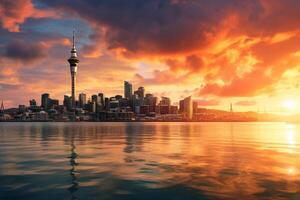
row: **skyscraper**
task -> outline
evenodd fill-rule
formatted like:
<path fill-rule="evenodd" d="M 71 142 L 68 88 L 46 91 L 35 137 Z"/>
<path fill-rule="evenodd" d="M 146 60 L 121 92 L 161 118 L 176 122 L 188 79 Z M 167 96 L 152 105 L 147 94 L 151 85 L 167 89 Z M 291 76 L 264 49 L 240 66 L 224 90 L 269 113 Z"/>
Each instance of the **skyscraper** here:
<path fill-rule="evenodd" d="M 130 99 L 131 99 L 132 93 L 132 84 L 126 81 L 124 81 L 124 94 L 125 98 Z"/>
<path fill-rule="evenodd" d="M 99 99 L 100 97 L 100 103 L 103 110 L 105 106 L 105 97 L 103 93 L 98 93 Z"/>
<path fill-rule="evenodd" d="M 187 97 L 184 100 L 184 112 L 186 119 L 191 120 L 193 117 L 193 104 L 191 96 Z"/>
<path fill-rule="evenodd" d="M 144 87 L 139 87 L 137 91 L 137 93 L 139 97 L 140 98 L 144 98 L 144 95 L 145 91 Z"/>
<path fill-rule="evenodd" d="M 77 66 L 79 62 L 79 58 L 78 60 L 75 46 L 75 36 L 73 31 L 73 45 L 71 51 L 71 56 L 68 60 L 68 61 L 70 65 L 71 78 L 71 82 L 72 96 L 71 95 L 72 101 L 72 107 L 74 108 L 76 105 L 75 94 L 76 96 L 76 80 L 77 70 Z"/>
<path fill-rule="evenodd" d="M 146 94 L 145 99 L 145 105 L 149 105 L 149 112 L 155 112 L 157 101 L 157 97 L 155 97 L 151 94 Z"/>
<path fill-rule="evenodd" d="M 49 109 L 48 108 L 48 104 L 50 96 L 48 93 L 44 93 L 43 95 L 42 93 L 41 100 L 41 105 L 44 109 L 45 110 Z"/>
<path fill-rule="evenodd" d="M 167 97 L 161 97 L 160 105 L 165 105 L 170 106 L 171 104 L 171 99 Z"/>
<path fill-rule="evenodd" d="M 30 107 L 34 107 L 37 106 L 36 100 L 34 99 L 32 99 L 29 101 Z"/>
<path fill-rule="evenodd" d="M 80 108 L 84 108 L 84 106 L 86 103 L 86 94 L 82 93 L 80 93 L 79 96 L 79 104 Z"/>
<path fill-rule="evenodd" d="M 65 106 L 67 110 L 70 111 L 72 107 L 72 101 L 70 96 L 66 95 L 64 95 L 64 100 L 63 102 L 64 108 Z"/>

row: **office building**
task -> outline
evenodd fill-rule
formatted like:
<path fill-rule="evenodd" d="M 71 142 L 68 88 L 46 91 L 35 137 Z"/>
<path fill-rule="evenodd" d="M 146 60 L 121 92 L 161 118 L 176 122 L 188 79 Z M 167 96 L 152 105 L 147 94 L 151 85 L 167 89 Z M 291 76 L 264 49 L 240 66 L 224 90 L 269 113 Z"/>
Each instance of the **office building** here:
<path fill-rule="evenodd" d="M 63 104 L 66 108 L 68 112 L 69 111 L 72 109 L 72 98 L 70 96 L 66 95 L 65 94 Z"/>
<path fill-rule="evenodd" d="M 124 81 L 124 97 L 128 99 L 131 99 L 132 93 L 132 84 L 126 81 Z"/>
<path fill-rule="evenodd" d="M 80 93 L 79 96 L 79 106 L 80 108 L 84 108 L 84 107 L 86 103 L 86 94 L 82 93 Z"/>
<path fill-rule="evenodd" d="M 41 95 L 41 107 L 45 108 L 43 109 L 46 110 L 48 109 L 48 103 L 50 96 L 48 93 L 45 93 Z"/>
<path fill-rule="evenodd" d="M 139 87 L 137 91 L 135 92 L 138 96 L 138 98 L 142 98 L 140 99 L 144 98 L 144 95 L 145 91 L 144 87 Z"/>
<path fill-rule="evenodd" d="M 193 117 L 193 104 L 191 96 L 187 97 L 184 100 L 184 118 L 188 120 L 191 120 Z"/>

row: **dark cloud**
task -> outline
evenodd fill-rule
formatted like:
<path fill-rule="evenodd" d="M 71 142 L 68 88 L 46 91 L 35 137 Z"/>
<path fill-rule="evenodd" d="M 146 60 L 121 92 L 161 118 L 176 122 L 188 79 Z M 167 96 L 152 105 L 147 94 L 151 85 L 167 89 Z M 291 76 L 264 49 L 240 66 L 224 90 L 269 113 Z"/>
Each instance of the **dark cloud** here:
<path fill-rule="evenodd" d="M 25 62 L 30 62 L 36 60 L 45 56 L 45 48 L 42 44 L 27 43 L 20 41 L 14 41 L 6 46 L 5 49 L 4 56 L 9 57 L 7 58 L 19 60 Z"/>
<path fill-rule="evenodd" d="M 110 30 L 104 36 L 107 42 L 108 48 L 114 49 L 117 48 L 125 48 L 128 54 L 132 56 L 132 53 L 147 54 L 169 54 L 186 52 L 190 52 L 206 46 L 220 30 L 219 29 L 223 22 L 229 15 L 238 14 L 246 15 L 246 18 L 252 17 L 254 20 L 262 9 L 259 0 L 246 0 L 242 1 L 238 0 L 209 0 L 199 1 L 189 0 L 183 1 L 161 0 L 133 0 L 129 1 L 117 0 L 87 0 L 83 1 L 79 0 L 68 0 L 64 1 L 52 0 L 45 1 L 49 6 L 53 6 L 78 15 L 94 24 L 95 24 Z"/>
<path fill-rule="evenodd" d="M 0 91 L 4 92 L 3 91 L 5 90 L 6 91 L 19 89 L 20 87 L 20 85 L 14 84 L 8 84 L 0 83 Z"/>

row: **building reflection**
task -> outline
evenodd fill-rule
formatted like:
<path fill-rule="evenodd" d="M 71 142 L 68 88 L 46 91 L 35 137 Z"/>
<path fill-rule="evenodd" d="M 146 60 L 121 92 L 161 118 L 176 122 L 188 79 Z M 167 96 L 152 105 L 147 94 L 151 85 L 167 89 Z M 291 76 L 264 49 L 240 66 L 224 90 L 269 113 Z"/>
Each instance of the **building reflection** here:
<path fill-rule="evenodd" d="M 72 200 L 77 200 L 76 193 L 79 189 L 79 184 L 77 176 L 78 173 L 76 169 L 76 165 L 77 167 L 79 163 L 76 160 L 78 156 L 78 155 L 76 152 L 76 148 L 74 139 L 74 135 L 72 134 L 70 142 L 71 149 L 71 153 L 69 157 L 70 160 L 69 161 L 71 168 L 69 171 L 70 172 L 71 180 L 71 185 L 68 189 L 70 193 L 71 197 L 69 198 Z"/>
<path fill-rule="evenodd" d="M 133 124 L 127 123 L 124 130 L 126 135 L 125 138 L 126 141 L 125 142 L 124 150 L 122 150 L 126 153 L 132 153 L 138 151 L 142 151 L 143 137 L 143 136 L 145 133 L 144 126 L 137 126 Z"/>

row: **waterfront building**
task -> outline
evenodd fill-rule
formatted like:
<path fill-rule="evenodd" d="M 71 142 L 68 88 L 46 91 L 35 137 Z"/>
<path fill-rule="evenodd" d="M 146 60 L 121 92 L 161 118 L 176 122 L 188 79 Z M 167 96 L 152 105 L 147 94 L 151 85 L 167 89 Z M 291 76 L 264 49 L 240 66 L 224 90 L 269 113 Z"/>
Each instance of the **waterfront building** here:
<path fill-rule="evenodd" d="M 161 100 L 159 104 L 161 105 L 170 106 L 171 105 L 171 101 L 170 98 L 166 97 L 161 97 Z"/>
<path fill-rule="evenodd" d="M 176 114 L 174 115 L 178 114 L 178 106 L 172 105 L 170 107 L 170 114 Z"/>
<path fill-rule="evenodd" d="M 29 103 L 30 107 L 36 107 L 37 105 L 36 100 L 34 99 L 30 100 Z"/>
<path fill-rule="evenodd" d="M 82 93 L 80 93 L 79 96 L 79 106 L 80 108 L 84 108 L 84 107 L 86 103 L 86 94 Z"/>
<path fill-rule="evenodd" d="M 95 113 L 96 111 L 97 113 L 101 111 L 102 109 L 101 100 L 99 95 L 92 95 L 92 101 L 95 105 L 96 109 Z"/>
<path fill-rule="evenodd" d="M 31 113 L 29 116 L 29 120 L 34 121 L 47 121 L 49 120 L 48 115 L 48 113 L 44 111 L 40 111 L 40 112 Z"/>
<path fill-rule="evenodd" d="M 105 97 L 103 93 L 99 93 L 98 95 L 100 99 L 100 103 L 103 111 L 104 108 L 105 110 Z"/>
<path fill-rule="evenodd" d="M 145 91 L 144 87 L 139 87 L 137 91 L 135 92 L 138 96 L 138 98 L 143 99 L 144 97 Z"/>
<path fill-rule="evenodd" d="M 132 93 L 132 84 L 127 81 L 124 81 L 124 97 L 128 99 L 131 99 Z"/>
<path fill-rule="evenodd" d="M 69 111 L 72 109 L 72 100 L 70 96 L 66 95 L 64 95 L 64 99 L 63 104 L 66 108 L 68 112 Z"/>
<path fill-rule="evenodd" d="M 46 110 L 48 109 L 48 103 L 50 96 L 48 93 L 45 93 L 41 95 L 41 107 L 45 108 L 43 109 Z"/>
<path fill-rule="evenodd" d="M 23 113 L 26 112 L 26 106 L 24 105 L 19 105 L 19 108 L 18 106 L 19 113 Z"/>
<path fill-rule="evenodd" d="M 145 106 L 146 105 L 149 105 L 149 112 L 155 112 L 157 101 L 157 97 L 155 97 L 151 94 L 146 94 L 144 101 Z"/>
<path fill-rule="evenodd" d="M 184 100 L 180 100 L 179 103 L 179 113 L 183 113 L 184 111 Z"/>
<path fill-rule="evenodd" d="M 193 113 L 197 113 L 198 107 L 198 101 L 194 101 L 191 103 L 193 103 L 192 107 L 193 105 Z"/>
<path fill-rule="evenodd" d="M 109 101 L 109 111 L 112 112 L 118 112 L 119 110 L 119 101 L 114 97 L 112 97 Z"/>
<path fill-rule="evenodd" d="M 184 118 L 190 120 L 193 118 L 193 104 L 191 96 L 187 97 L 184 100 Z"/>
<path fill-rule="evenodd" d="M 54 107 L 59 105 L 59 100 L 55 99 L 53 99 L 49 98 L 48 101 L 47 109 L 54 109 Z"/>

